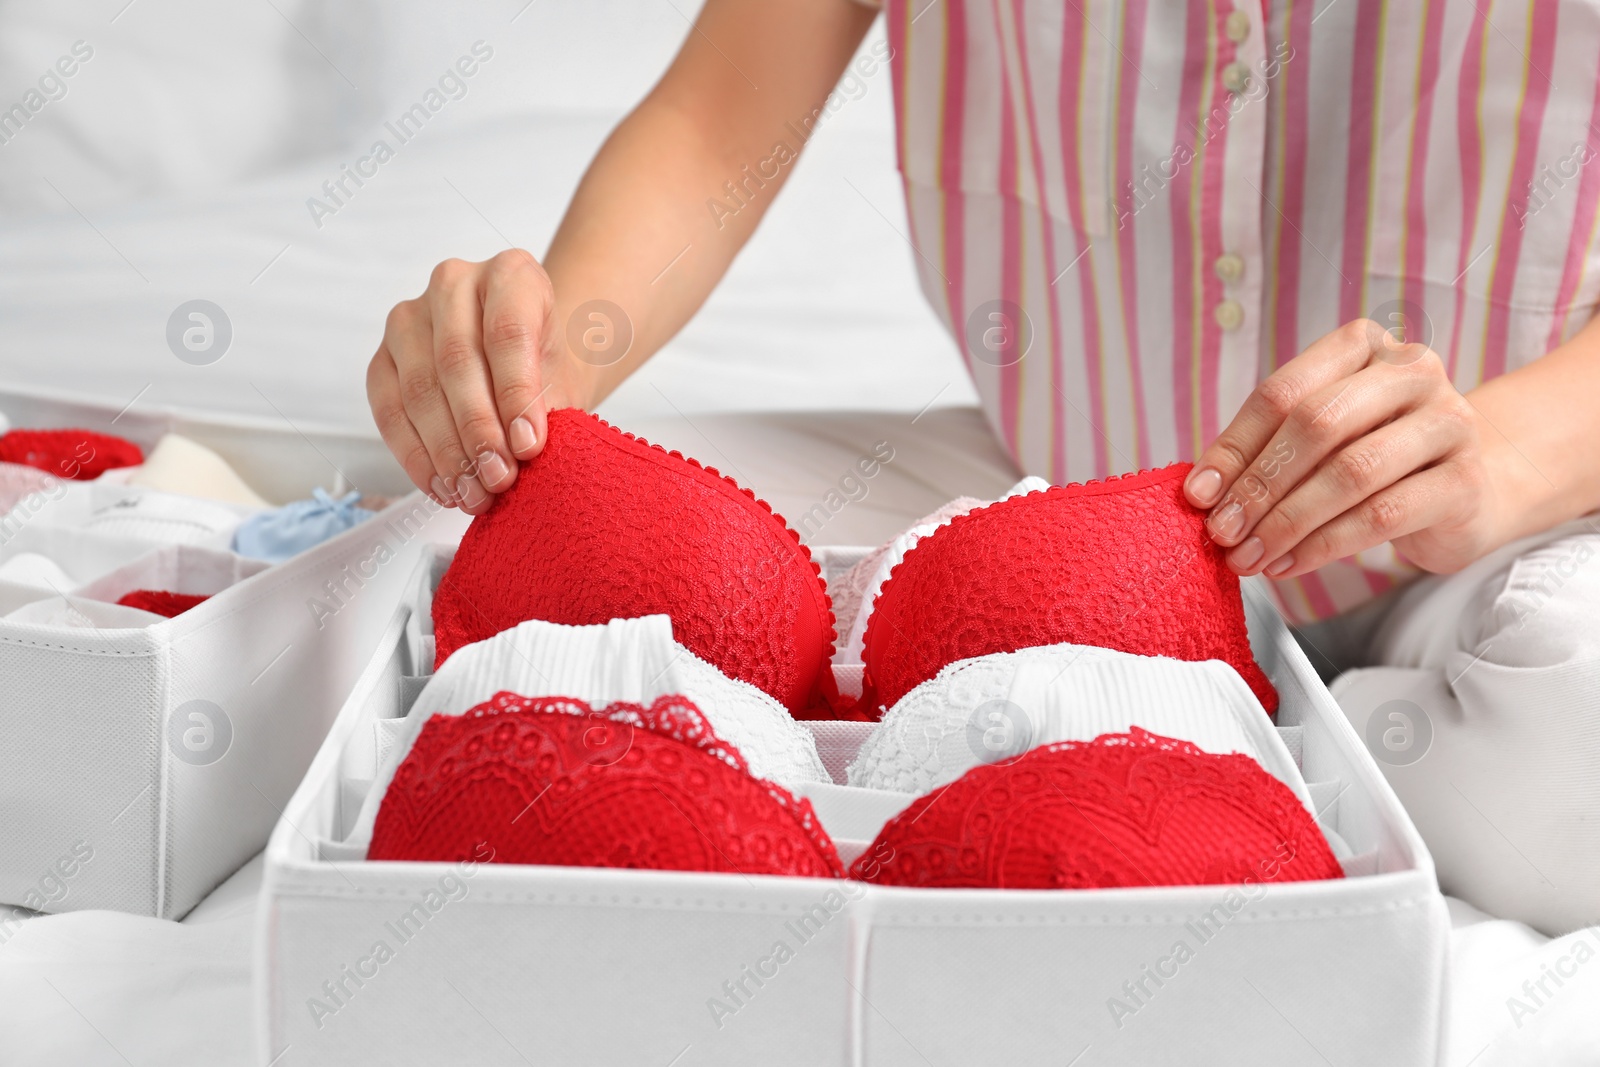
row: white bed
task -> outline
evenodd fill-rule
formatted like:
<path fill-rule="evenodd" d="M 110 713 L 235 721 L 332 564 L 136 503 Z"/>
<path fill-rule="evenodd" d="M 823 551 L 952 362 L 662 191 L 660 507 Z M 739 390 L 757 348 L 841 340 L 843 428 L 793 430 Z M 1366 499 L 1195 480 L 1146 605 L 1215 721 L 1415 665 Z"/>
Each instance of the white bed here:
<path fill-rule="evenodd" d="M 197 0 L 79 0 L 35 7 L 0 0 L 0 103 L 8 104 L 80 38 L 96 50 L 56 99 L 0 150 L 0 375 L 8 389 L 303 432 L 371 436 L 361 377 L 391 303 L 419 291 L 433 263 L 448 255 L 482 259 L 510 242 L 541 251 L 591 151 L 669 57 L 697 4 L 672 0 L 510 0 L 464 5 L 447 16 L 415 4 L 285 2 L 224 8 Z M 694 325 L 602 409 L 616 421 L 726 467 L 785 510 L 816 499 L 847 465 L 854 442 L 876 429 L 942 461 L 877 486 L 829 532 L 833 542 L 872 541 L 961 488 L 1003 487 L 1012 473 L 970 410 L 953 410 L 974 400 L 958 358 L 917 295 L 890 144 L 888 75 L 881 73 L 829 120 L 751 247 Z M 259 858 L 219 888 L 180 924 L 99 911 L 9 921 L 0 909 L 0 1063 L 227 1065 L 250 1063 L 250 947 Z M 1455 902 L 1449 1065 L 1600 1063 L 1600 930 L 1553 940 Z M 304 201 L 478 39 L 495 49 L 461 101 L 453 101 L 347 205 L 317 228 Z M 234 346 L 206 368 L 181 364 L 165 345 L 166 318 L 179 303 L 197 297 L 221 304 L 234 325 Z M 736 413 L 775 410 L 884 412 L 877 416 L 796 416 L 762 424 Z M 744 448 L 764 433 L 811 449 Z"/>

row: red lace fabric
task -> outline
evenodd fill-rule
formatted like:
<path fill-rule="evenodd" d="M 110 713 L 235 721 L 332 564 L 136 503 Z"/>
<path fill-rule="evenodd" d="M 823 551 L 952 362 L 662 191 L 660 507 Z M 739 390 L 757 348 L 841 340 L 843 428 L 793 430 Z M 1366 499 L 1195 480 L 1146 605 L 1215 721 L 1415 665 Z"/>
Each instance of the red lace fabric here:
<path fill-rule="evenodd" d="M 559 697 L 528 698 L 505 692 L 460 716 L 436 715 L 427 721 L 390 784 L 377 813 L 368 859 L 377 860 L 452 861 L 471 857 L 482 842 L 494 849 L 494 862 L 825 877 L 844 876 L 838 855 L 807 800 L 795 798 L 780 786 L 750 776 L 739 752 L 718 738 L 697 708 L 683 696 L 661 696 L 648 707 L 618 702 L 597 711 L 581 700 Z"/>
<path fill-rule="evenodd" d="M 1063 742 L 1035 748 L 1012 761 L 975 767 L 951 785 L 917 799 L 883 828 L 874 844 L 851 866 L 850 877 L 885 885 L 954 888 L 1071 889 L 1340 879 L 1344 875 L 1319 828 L 1292 791 L 1246 755 L 1216 755 L 1136 728 L 1126 734 L 1105 735 L 1090 742 Z"/>
<path fill-rule="evenodd" d="M 869 617 L 864 642 L 865 685 L 861 704 L 875 717 L 950 662 L 1062 641 L 1188 660 L 1220 659 L 1236 668 L 1269 713 L 1277 709 L 1278 695 L 1251 654 L 1237 576 L 1226 567 L 1221 549 L 1205 534 L 1204 514 L 1182 499 L 1182 484 L 1190 463 L 1101 481 L 1056 488 L 1007 499 L 955 519 L 915 545 L 883 585 Z"/>
<path fill-rule="evenodd" d="M 68 480 L 87 480 L 95 478 L 108 470 L 142 464 L 144 458 L 141 449 L 135 444 L 121 438 L 80 429 L 28 430 L 17 429 L 0 436 L 0 461 L 30 466 Z"/>
<path fill-rule="evenodd" d="M 177 616 L 209 598 L 208 596 L 183 594 L 168 591 L 139 589 L 125 594 L 117 600 L 117 604 L 143 610 L 170 618 Z"/>
<path fill-rule="evenodd" d="M 662 613 L 671 617 L 674 639 L 730 676 L 754 684 L 798 714 L 838 700 L 828 663 L 833 651 L 833 617 L 817 566 L 792 530 L 762 502 L 714 470 L 624 433 L 576 409 L 551 411 L 543 454 L 522 467 L 517 482 L 470 526 L 434 598 L 437 667 L 456 649 L 534 618 L 567 625 L 601 624 L 616 618 Z"/>

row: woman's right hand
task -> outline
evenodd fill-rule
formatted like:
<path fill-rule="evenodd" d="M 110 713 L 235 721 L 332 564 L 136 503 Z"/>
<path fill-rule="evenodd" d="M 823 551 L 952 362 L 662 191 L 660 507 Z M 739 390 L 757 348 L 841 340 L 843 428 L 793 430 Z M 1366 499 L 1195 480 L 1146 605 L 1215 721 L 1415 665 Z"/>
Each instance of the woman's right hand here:
<path fill-rule="evenodd" d="M 558 332 L 552 327 L 553 289 L 545 270 L 529 252 L 511 248 L 480 264 L 451 259 L 437 265 L 422 296 L 396 304 L 387 319 L 383 341 L 368 367 L 368 400 L 383 439 L 415 485 L 439 502 L 478 515 L 516 481 L 518 461 L 535 457 L 545 444 L 546 410 L 575 403 L 551 377 L 551 358 L 558 350 Z"/>

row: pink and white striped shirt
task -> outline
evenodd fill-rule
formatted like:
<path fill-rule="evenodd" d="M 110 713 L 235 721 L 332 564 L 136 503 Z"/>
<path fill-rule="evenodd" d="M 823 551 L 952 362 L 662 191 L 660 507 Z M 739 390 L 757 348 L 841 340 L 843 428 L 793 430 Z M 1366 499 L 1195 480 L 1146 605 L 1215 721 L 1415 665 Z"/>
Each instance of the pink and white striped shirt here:
<path fill-rule="evenodd" d="M 1026 470 L 1065 483 L 1195 458 L 1228 422 L 1261 378 L 1341 323 L 1363 316 L 1406 323 L 1443 357 L 1462 391 L 1541 356 L 1586 323 L 1600 299 L 1600 167 L 1583 165 L 1600 152 L 1600 4 L 1588 0 L 1210 0 L 886 0 L 898 127 L 898 152 L 923 290 L 961 345 L 994 429 Z M 1276 586 L 1281 606 L 1296 621 L 1332 616 L 1418 574 L 1386 545 Z"/>

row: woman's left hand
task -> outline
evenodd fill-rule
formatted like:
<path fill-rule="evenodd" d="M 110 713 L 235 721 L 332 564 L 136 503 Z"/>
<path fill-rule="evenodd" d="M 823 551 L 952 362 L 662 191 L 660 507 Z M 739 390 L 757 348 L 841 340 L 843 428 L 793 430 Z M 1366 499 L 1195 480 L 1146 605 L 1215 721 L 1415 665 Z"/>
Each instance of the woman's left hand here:
<path fill-rule="evenodd" d="M 1376 322 L 1356 320 L 1326 336 L 1264 380 L 1245 402 L 1239 413 L 1199 459 L 1184 486 L 1190 503 L 1211 510 L 1206 523 L 1214 541 L 1226 549 L 1229 566 L 1242 576 L 1263 572 L 1276 579 L 1298 576 L 1337 559 L 1389 541 L 1412 563 L 1436 574 L 1456 571 L 1500 543 L 1500 507 L 1485 451 L 1484 420 L 1449 380 L 1440 357 L 1425 345 L 1402 343 Z"/>

